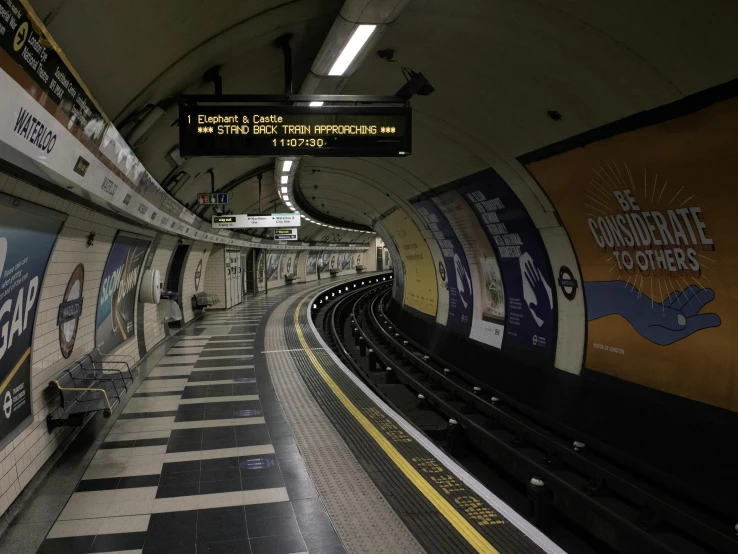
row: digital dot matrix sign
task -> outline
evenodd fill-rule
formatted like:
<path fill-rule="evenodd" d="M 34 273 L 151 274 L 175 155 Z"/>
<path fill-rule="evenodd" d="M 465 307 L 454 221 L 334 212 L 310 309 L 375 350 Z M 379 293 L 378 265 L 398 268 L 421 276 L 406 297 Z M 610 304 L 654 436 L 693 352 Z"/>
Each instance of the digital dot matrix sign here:
<path fill-rule="evenodd" d="M 286 155 L 344 157 L 390 157 L 405 156 L 411 154 L 411 109 L 407 107 L 386 107 L 368 106 L 330 107 L 206 104 L 181 103 L 179 119 L 181 155 L 188 157 L 203 156 L 235 157 L 242 156 L 282 156 Z"/>

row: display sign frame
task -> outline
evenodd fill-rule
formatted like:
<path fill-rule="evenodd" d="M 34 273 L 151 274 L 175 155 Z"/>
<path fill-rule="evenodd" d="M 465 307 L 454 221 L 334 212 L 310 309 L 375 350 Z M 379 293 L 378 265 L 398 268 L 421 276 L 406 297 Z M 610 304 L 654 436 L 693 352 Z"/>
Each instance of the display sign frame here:
<path fill-rule="evenodd" d="M 275 228 L 273 232 L 273 237 L 275 241 L 294 241 L 298 240 L 298 228 Z"/>
<path fill-rule="evenodd" d="M 59 233 L 67 218 L 65 214 L 4 194 L 0 194 L 0 330 L 0 406 L 0 449 L 5 447 L 33 422 L 32 368 L 38 353 L 34 354 L 33 338 L 36 320 L 41 304 L 49 262 L 56 246 Z"/>
<path fill-rule="evenodd" d="M 265 214 L 251 215 L 247 214 L 213 215 L 211 222 L 213 229 L 238 229 L 261 228 L 296 228 L 301 226 L 301 219 L 300 214 L 296 213 L 281 214 L 275 213 L 273 214 Z"/>
<path fill-rule="evenodd" d="M 198 205 L 225 205 L 229 204 L 229 193 L 198 193 L 197 197 L 197 201 Z"/>
<path fill-rule="evenodd" d="M 339 106 L 317 107 L 272 104 L 246 105 L 223 101 L 193 102 L 182 96 L 179 103 L 179 120 L 180 154 L 185 157 L 294 156 L 343 157 L 402 157 L 412 154 L 412 109 L 408 106 Z M 255 133 L 255 127 L 259 127 L 259 133 Z"/>

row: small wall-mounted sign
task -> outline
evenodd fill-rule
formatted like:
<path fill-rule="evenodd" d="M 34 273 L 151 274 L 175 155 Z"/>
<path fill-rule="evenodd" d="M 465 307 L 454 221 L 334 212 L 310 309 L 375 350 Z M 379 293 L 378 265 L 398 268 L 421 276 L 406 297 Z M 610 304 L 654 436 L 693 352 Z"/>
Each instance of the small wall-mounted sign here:
<path fill-rule="evenodd" d="M 84 268 L 83 264 L 78 264 L 74 270 L 69 280 L 58 311 L 57 323 L 59 327 L 59 340 L 61 353 L 65 359 L 70 357 L 74 349 L 79 320 L 82 312 L 83 306 Z"/>
<path fill-rule="evenodd" d="M 297 232 L 297 228 L 278 228 L 274 230 L 274 240 L 287 241 L 296 241 L 298 238 Z"/>
<path fill-rule="evenodd" d="M 80 155 L 74 167 L 74 171 L 81 176 L 84 177 L 89 167 L 90 163 L 82 157 Z"/>
<path fill-rule="evenodd" d="M 229 197 L 228 193 L 198 193 L 198 204 L 203 205 L 223 205 L 229 203 Z"/>
<path fill-rule="evenodd" d="M 558 283 L 565 297 L 571 301 L 575 298 L 578 285 L 578 283 L 570 269 L 563 265 L 560 269 Z"/>

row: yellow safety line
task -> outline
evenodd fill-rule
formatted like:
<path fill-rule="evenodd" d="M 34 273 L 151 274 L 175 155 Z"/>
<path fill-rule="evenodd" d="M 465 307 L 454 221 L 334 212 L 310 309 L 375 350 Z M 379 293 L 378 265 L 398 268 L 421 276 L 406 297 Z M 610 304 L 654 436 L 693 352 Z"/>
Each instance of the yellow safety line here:
<path fill-rule="evenodd" d="M 500 554 L 432 485 L 431 485 L 354 404 L 333 380 L 315 356 L 304 337 L 299 321 L 299 312 L 307 299 L 303 299 L 297 307 L 294 313 L 294 324 L 300 342 L 316 370 L 343 405 L 389 457 L 398 468 L 473 548 L 478 552 L 488 554 Z"/>
<path fill-rule="evenodd" d="M 0 393 L 2 393 L 9 384 L 14 375 L 15 375 L 25 360 L 27 359 L 31 352 L 31 348 L 26 350 L 26 351 L 16 364 L 12 371 L 7 375 L 5 379 L 0 386 Z"/>

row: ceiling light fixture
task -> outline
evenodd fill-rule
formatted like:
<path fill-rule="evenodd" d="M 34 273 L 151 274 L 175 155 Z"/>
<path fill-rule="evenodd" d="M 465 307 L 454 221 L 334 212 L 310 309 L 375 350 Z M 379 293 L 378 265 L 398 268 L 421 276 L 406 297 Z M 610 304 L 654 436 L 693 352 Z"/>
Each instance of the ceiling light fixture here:
<path fill-rule="evenodd" d="M 288 192 L 288 187 L 284 186 L 282 187 L 281 188 L 281 192 L 284 194 Z"/>
<path fill-rule="evenodd" d="M 289 181 L 289 177 L 285 175 L 281 177 L 281 183 L 283 184 L 287 184 Z"/>
<path fill-rule="evenodd" d="M 353 33 L 351 37 L 346 44 L 329 72 L 329 76 L 342 76 L 367 42 L 377 27 L 377 25 L 359 25 Z"/>
<path fill-rule="evenodd" d="M 292 166 L 293 162 L 292 160 L 287 160 L 283 162 L 282 171 L 285 172 L 289 172 Z"/>
<path fill-rule="evenodd" d="M 310 108 L 311 107 L 319 107 L 324 105 L 324 102 L 322 101 L 313 101 L 309 103 Z"/>

